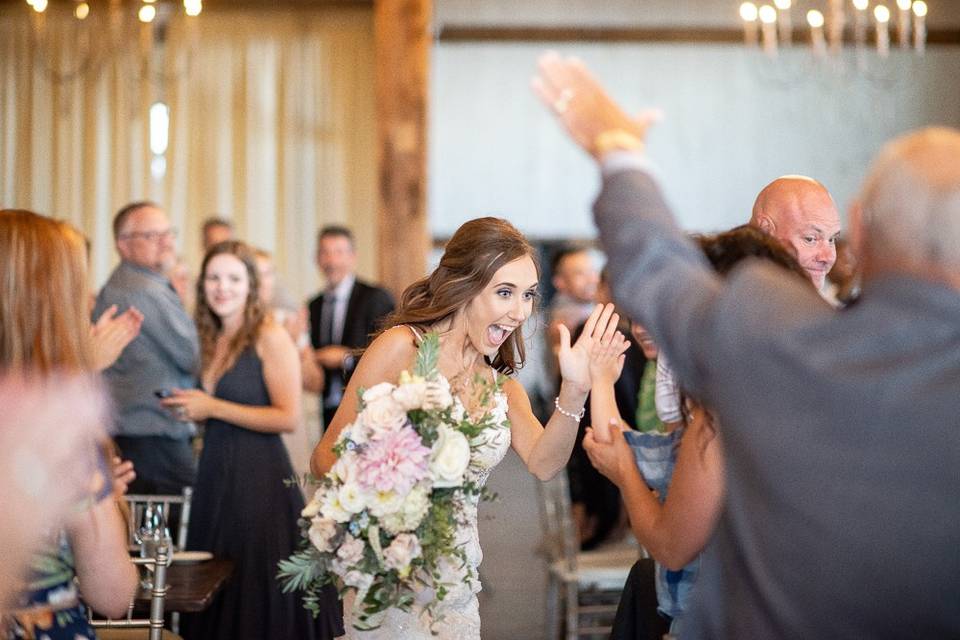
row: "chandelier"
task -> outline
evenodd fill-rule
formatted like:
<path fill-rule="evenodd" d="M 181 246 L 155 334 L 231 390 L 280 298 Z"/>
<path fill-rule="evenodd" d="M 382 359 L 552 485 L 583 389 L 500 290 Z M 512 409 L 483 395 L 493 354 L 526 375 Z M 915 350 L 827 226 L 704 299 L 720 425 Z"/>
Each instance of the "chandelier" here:
<path fill-rule="evenodd" d="M 884 59 L 890 54 L 891 23 L 896 17 L 894 27 L 897 45 L 902 49 L 924 54 L 927 34 L 926 29 L 927 3 L 921 0 L 889 0 L 893 9 L 883 2 L 874 2 L 872 8 L 870 0 L 852 0 L 849 4 L 844 0 L 829 0 L 823 8 L 813 7 L 806 11 L 807 38 L 803 29 L 794 30 L 792 13 L 794 9 L 792 0 L 774 0 L 772 5 L 745 2 L 740 5 L 740 17 L 743 23 L 745 43 L 749 46 L 759 46 L 764 53 L 775 58 L 782 47 L 791 47 L 794 40 L 807 40 L 814 57 L 840 56 L 845 42 L 850 42 L 862 53 L 870 41 L 874 44 L 877 56 Z"/>
<path fill-rule="evenodd" d="M 153 74 L 155 48 L 166 40 L 171 26 L 175 21 L 182 28 L 188 53 L 193 51 L 196 41 L 194 20 L 203 10 L 202 0 L 139 0 L 134 2 L 122 0 L 26 0 L 31 16 L 32 49 L 39 58 L 52 81 L 58 84 L 69 82 L 86 75 L 97 76 L 105 65 L 119 59 L 126 63 L 134 80 L 145 80 Z M 179 71 L 186 73 L 186 65 Z"/>

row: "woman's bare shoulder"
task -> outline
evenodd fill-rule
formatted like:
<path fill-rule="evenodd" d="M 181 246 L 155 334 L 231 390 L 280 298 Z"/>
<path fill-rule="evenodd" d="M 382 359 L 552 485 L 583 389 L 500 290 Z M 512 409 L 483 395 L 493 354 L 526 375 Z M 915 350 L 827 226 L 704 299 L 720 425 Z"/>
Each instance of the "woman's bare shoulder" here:
<path fill-rule="evenodd" d="M 374 362 L 381 368 L 400 371 L 410 366 L 417 351 L 417 345 L 414 335 L 408 326 L 397 326 L 383 332 L 377 336 L 365 351 L 361 361 L 369 365 Z"/>
<path fill-rule="evenodd" d="M 272 321 L 265 321 L 261 326 L 258 333 L 255 346 L 258 353 L 262 358 L 264 354 L 268 354 L 277 349 L 295 350 L 295 346 L 292 339 L 287 331 L 281 326 Z"/>

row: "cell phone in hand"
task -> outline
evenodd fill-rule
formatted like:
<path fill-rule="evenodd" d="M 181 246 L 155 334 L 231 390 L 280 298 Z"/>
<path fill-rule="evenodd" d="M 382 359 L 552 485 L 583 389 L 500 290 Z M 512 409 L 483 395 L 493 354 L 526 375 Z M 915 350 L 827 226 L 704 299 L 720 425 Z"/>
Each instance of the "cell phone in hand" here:
<path fill-rule="evenodd" d="M 154 391 L 154 395 L 159 399 L 163 399 L 171 397 L 173 393 L 170 389 L 166 388 L 162 388 Z"/>

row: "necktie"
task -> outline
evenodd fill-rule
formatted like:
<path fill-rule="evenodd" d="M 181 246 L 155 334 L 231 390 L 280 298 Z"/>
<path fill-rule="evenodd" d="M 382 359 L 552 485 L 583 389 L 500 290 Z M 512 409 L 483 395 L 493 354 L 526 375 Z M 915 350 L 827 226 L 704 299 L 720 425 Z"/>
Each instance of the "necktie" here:
<path fill-rule="evenodd" d="M 334 291 L 329 291 L 324 296 L 321 318 L 321 345 L 325 346 L 333 344 L 333 329 L 336 300 Z"/>

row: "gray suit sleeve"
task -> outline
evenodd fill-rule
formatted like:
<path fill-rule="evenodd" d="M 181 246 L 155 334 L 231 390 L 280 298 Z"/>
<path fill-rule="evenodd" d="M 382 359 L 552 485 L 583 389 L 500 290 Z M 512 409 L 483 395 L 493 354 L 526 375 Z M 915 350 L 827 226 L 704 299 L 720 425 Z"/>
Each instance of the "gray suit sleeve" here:
<path fill-rule="evenodd" d="M 714 318 L 722 284 L 700 251 L 676 225 L 658 186 L 652 177 L 643 171 L 620 171 L 605 177 L 602 190 L 594 206 L 594 213 L 603 246 L 608 256 L 608 265 L 616 301 L 635 320 L 644 325 L 670 359 L 685 389 L 704 399 L 707 362 L 700 354 L 707 354 L 716 326 Z"/>

